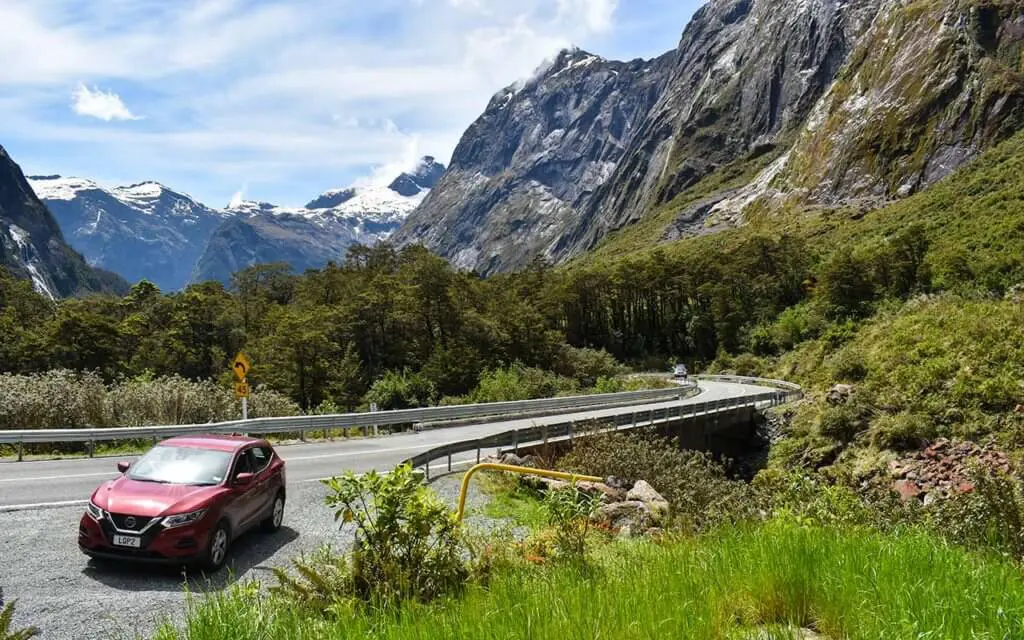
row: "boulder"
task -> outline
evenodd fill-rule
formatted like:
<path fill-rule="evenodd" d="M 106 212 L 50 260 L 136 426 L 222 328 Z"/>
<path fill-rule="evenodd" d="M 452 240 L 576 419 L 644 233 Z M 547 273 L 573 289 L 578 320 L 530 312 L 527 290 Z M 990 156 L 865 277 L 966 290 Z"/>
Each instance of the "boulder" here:
<path fill-rule="evenodd" d="M 515 466 L 523 466 L 524 458 L 522 458 L 516 454 L 511 452 L 501 454 L 500 463 Z"/>
<path fill-rule="evenodd" d="M 521 466 L 533 468 L 541 468 L 542 466 L 540 458 L 532 454 L 528 454 L 520 459 Z"/>
<path fill-rule="evenodd" d="M 921 494 L 921 490 L 913 480 L 899 480 L 894 483 L 894 488 L 899 494 L 902 500 L 906 501 L 911 498 L 915 498 Z"/>
<path fill-rule="evenodd" d="M 853 387 L 848 384 L 835 384 L 829 391 L 826 396 L 826 401 L 831 405 L 841 405 L 847 403 L 852 395 L 853 391 Z"/>
<path fill-rule="evenodd" d="M 627 501 L 639 501 L 646 505 L 651 512 L 658 521 L 663 521 L 669 515 L 669 503 L 650 484 L 643 480 L 639 480 L 634 484 L 633 488 L 629 490 L 626 497 Z"/>
<path fill-rule="evenodd" d="M 569 487 L 569 483 L 558 479 L 539 476 L 525 475 L 520 477 L 520 484 L 534 489 L 543 492 L 555 491 Z"/>
<path fill-rule="evenodd" d="M 581 481 L 576 483 L 580 490 L 590 495 L 603 495 L 606 502 L 619 502 L 627 499 L 627 491 L 623 489 L 619 489 L 611 487 L 604 483 L 585 481 Z"/>
<path fill-rule="evenodd" d="M 610 476 L 605 479 L 605 485 L 615 489 L 629 490 L 634 485 L 631 481 L 614 476 Z"/>
<path fill-rule="evenodd" d="M 628 533 L 646 531 L 653 523 L 652 513 L 645 503 L 641 501 L 626 501 L 613 503 L 601 506 L 593 516 L 593 520 L 607 525 L 619 531 L 628 527 Z"/>

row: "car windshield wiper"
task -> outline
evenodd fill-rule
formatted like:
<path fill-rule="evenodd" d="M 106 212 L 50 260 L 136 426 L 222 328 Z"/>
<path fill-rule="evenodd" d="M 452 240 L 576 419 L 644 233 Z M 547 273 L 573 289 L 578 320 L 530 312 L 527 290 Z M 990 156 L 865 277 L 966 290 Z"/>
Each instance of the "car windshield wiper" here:
<path fill-rule="evenodd" d="M 170 484 L 170 481 L 157 479 L 153 478 L 129 476 L 129 478 L 136 481 L 157 483 L 166 484 Z"/>

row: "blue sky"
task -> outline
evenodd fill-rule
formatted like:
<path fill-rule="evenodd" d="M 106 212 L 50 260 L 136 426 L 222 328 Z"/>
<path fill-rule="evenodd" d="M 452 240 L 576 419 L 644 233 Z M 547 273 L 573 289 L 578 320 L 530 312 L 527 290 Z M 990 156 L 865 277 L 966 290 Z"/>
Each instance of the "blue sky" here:
<path fill-rule="evenodd" d="M 0 119 L 0 141 L 27 173 L 87 176 L 109 186 L 154 179 L 214 206 L 225 206 L 234 194 L 284 205 L 300 205 L 325 190 L 363 181 L 386 181 L 426 153 L 446 162 L 465 128 L 479 115 L 494 92 L 524 76 L 563 46 L 575 45 L 610 59 L 650 58 L 675 47 L 686 23 L 703 0 L 145 0 L 0 0 Z"/>

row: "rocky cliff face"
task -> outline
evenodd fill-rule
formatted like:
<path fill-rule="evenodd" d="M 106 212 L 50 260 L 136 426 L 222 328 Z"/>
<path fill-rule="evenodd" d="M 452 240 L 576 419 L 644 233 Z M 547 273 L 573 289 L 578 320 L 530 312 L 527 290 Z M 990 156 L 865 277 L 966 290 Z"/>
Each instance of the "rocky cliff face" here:
<path fill-rule="evenodd" d="M 71 244 L 85 256 L 89 263 L 116 272 L 132 282 L 146 278 L 166 292 L 184 288 L 211 234 L 227 215 L 197 202 L 190 197 L 152 181 L 108 190 L 89 180 L 56 176 L 31 176 L 29 181 L 36 193 L 50 209 Z"/>
<path fill-rule="evenodd" d="M 0 145 L 0 264 L 19 278 L 29 279 L 38 292 L 52 299 L 85 293 L 105 291 L 122 292 L 128 288 L 125 281 L 111 273 L 91 268 L 80 255 L 67 244 L 57 223 L 47 208 L 36 196 L 20 168 Z"/>
<path fill-rule="evenodd" d="M 576 219 L 578 210 L 617 167 L 641 123 L 664 90 L 674 53 L 652 61 L 612 62 L 579 50 L 564 51 L 526 82 L 511 86 L 493 96 L 483 115 L 465 132 L 453 155 L 450 167 L 409 221 L 394 236 L 396 243 L 421 242 L 461 266 L 486 272 L 520 266 L 560 237 Z"/>
<path fill-rule="evenodd" d="M 528 83 L 502 91 L 465 134 L 456 151 L 452 169 L 395 237 L 403 242 L 422 242 L 459 265 L 489 272 L 518 267 L 538 255 L 563 261 L 597 245 L 609 231 L 625 227 L 657 209 L 676 219 L 662 235 L 667 240 L 742 222 L 744 210 L 792 201 L 833 205 L 869 197 L 877 201 L 906 196 L 945 176 L 984 149 L 1022 127 L 1022 4 L 1008 0 L 712 0 L 692 18 L 676 50 L 650 62 L 615 63 L 565 51 L 552 66 Z M 707 188 L 709 177 L 743 175 L 748 167 L 764 167 L 749 183 L 717 179 L 729 188 Z"/>

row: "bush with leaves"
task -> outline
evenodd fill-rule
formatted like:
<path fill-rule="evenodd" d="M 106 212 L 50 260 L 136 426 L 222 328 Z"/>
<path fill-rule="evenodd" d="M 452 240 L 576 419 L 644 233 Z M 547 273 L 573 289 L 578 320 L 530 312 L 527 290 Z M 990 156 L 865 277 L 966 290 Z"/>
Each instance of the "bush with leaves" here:
<path fill-rule="evenodd" d="M 353 576 L 347 556 L 336 554 L 328 546 L 317 549 L 310 557 L 301 556 L 291 561 L 294 573 L 278 566 L 272 569 L 278 584 L 270 587 L 270 593 L 283 598 L 292 604 L 322 613 L 332 611 L 342 602 L 354 594 Z"/>
<path fill-rule="evenodd" d="M 706 453 L 681 449 L 677 441 L 654 435 L 614 433 L 604 432 L 577 439 L 572 450 L 556 462 L 559 469 L 573 472 L 603 477 L 614 476 L 634 481 L 641 479 L 648 481 L 672 506 L 674 524 L 695 531 L 705 530 L 718 524 L 737 521 L 750 517 L 754 513 L 748 487 L 744 482 L 730 480 L 726 475 L 724 467 Z"/>
<path fill-rule="evenodd" d="M 559 557 L 571 562 L 582 563 L 586 561 L 587 544 L 591 521 L 601 503 L 600 496 L 586 494 L 574 483 L 566 487 L 546 492 L 543 503 L 548 514 L 549 523 L 555 530 L 554 546 Z"/>
<path fill-rule="evenodd" d="M 420 373 L 414 373 L 408 370 L 398 371 L 388 371 L 373 384 L 364 398 L 364 404 L 369 405 L 376 402 L 380 411 L 415 408 L 428 406 L 433 403 L 437 395 L 436 390 L 432 382 Z"/>
<path fill-rule="evenodd" d="M 970 547 L 995 549 L 1009 554 L 1018 559 L 1024 559 L 1024 487 L 1019 479 L 1004 473 L 986 469 L 974 468 L 971 473 L 974 489 L 970 492 L 955 494 L 948 498 L 934 502 L 928 510 L 927 523 L 936 532 L 956 542 Z"/>
<path fill-rule="evenodd" d="M 574 379 L 579 387 L 586 388 L 593 387 L 601 377 L 611 377 L 625 374 L 627 370 L 615 358 L 612 354 L 602 349 L 579 348 L 563 345 L 559 351 L 553 368 L 555 372 L 563 376 Z"/>
<path fill-rule="evenodd" d="M 553 397 L 563 394 L 578 392 L 578 385 L 571 379 L 540 369 L 517 364 L 509 367 L 485 370 L 481 375 L 478 385 L 470 395 L 470 400 L 475 403 L 481 403 L 524 400 Z"/>
<path fill-rule="evenodd" d="M 363 601 L 384 605 L 412 599 L 426 601 L 457 591 L 464 585 L 468 572 L 462 560 L 463 547 L 455 515 L 418 478 L 408 464 L 399 466 L 386 475 L 372 471 L 359 477 L 351 472 L 322 481 L 331 490 L 325 502 L 335 510 L 335 519 L 355 526 L 355 539 L 352 555 L 352 578 L 354 594 Z"/>

